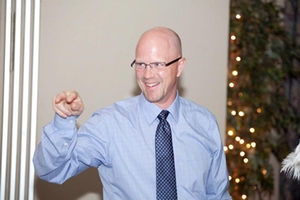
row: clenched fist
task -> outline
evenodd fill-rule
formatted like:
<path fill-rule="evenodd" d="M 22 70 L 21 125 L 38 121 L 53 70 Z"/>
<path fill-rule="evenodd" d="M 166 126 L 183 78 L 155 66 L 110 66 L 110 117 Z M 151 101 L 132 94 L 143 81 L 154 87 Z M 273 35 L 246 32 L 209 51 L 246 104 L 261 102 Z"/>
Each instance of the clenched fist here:
<path fill-rule="evenodd" d="M 80 96 L 79 96 L 78 92 L 74 91 L 65 91 L 57 95 L 53 98 L 53 108 L 56 113 L 60 116 L 64 118 L 65 118 L 69 116 L 78 116 L 82 113 L 84 109 L 84 105 L 82 101 Z"/>

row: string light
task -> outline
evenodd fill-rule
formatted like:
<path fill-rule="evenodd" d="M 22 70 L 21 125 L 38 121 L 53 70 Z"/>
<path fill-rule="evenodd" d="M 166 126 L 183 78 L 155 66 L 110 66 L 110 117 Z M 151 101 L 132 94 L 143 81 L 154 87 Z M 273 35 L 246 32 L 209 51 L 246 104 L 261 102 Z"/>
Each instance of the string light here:
<path fill-rule="evenodd" d="M 262 109 L 261 108 L 257 108 L 256 112 L 257 110 L 257 113 L 261 113 L 262 111 Z"/>
<path fill-rule="evenodd" d="M 233 136 L 233 131 L 231 130 L 229 130 L 228 133 L 229 136 Z"/>
<path fill-rule="evenodd" d="M 243 159 L 244 163 L 248 163 L 249 159 L 247 158 L 245 158 Z"/>
<path fill-rule="evenodd" d="M 245 156 L 245 152 L 241 151 L 240 154 L 241 157 L 244 157 Z"/>
<path fill-rule="evenodd" d="M 230 82 L 229 85 L 229 87 L 233 88 L 234 87 L 234 83 Z"/>
<path fill-rule="evenodd" d="M 252 133 L 256 132 L 254 131 L 256 130 L 252 127 L 248 130 Z"/>
<path fill-rule="evenodd" d="M 226 146 L 223 147 L 223 148 L 226 153 L 228 151 L 228 147 Z"/>
<path fill-rule="evenodd" d="M 233 70 L 232 73 L 233 76 L 237 76 L 238 75 L 238 71 L 237 70 Z"/>
<path fill-rule="evenodd" d="M 231 113 L 233 116 L 236 115 L 236 111 L 231 111 Z"/>
<path fill-rule="evenodd" d="M 263 169 L 262 172 L 263 175 L 266 175 L 267 174 L 267 170 L 265 169 Z"/>
<path fill-rule="evenodd" d="M 247 199 L 247 197 L 244 193 L 242 196 L 242 199 Z"/>
<path fill-rule="evenodd" d="M 256 143 L 254 142 L 252 142 L 251 145 L 251 147 L 255 148 L 256 147 Z"/>
<path fill-rule="evenodd" d="M 240 14 L 236 14 L 236 19 L 241 19 L 241 15 Z"/>
<path fill-rule="evenodd" d="M 236 36 L 235 35 L 231 35 L 231 40 L 235 40 L 236 38 Z"/>
<path fill-rule="evenodd" d="M 243 115 L 244 117 L 244 112 L 243 111 L 239 111 L 238 115 L 242 117 Z"/>
<path fill-rule="evenodd" d="M 237 56 L 239 57 L 236 57 L 236 61 L 240 62 L 241 61 L 241 57 Z"/>
<path fill-rule="evenodd" d="M 230 101 L 228 101 L 227 105 L 230 106 L 232 106 L 232 102 Z"/>

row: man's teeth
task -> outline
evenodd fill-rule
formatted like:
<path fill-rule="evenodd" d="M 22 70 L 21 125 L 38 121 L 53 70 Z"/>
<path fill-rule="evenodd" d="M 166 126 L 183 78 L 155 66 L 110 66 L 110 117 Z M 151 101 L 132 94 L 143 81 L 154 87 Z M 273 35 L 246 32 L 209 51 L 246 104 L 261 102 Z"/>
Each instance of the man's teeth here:
<path fill-rule="evenodd" d="M 158 85 L 158 83 L 146 83 L 147 86 L 152 87 Z"/>

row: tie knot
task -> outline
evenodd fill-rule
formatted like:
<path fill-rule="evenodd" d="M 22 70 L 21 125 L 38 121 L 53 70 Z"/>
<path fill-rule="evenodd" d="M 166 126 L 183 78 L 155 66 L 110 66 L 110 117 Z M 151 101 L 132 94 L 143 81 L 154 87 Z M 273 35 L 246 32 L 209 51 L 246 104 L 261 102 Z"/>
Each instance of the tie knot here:
<path fill-rule="evenodd" d="M 160 114 L 159 113 L 158 118 L 161 122 L 161 120 L 166 120 L 167 116 L 168 116 L 169 112 L 168 110 L 162 110 Z"/>

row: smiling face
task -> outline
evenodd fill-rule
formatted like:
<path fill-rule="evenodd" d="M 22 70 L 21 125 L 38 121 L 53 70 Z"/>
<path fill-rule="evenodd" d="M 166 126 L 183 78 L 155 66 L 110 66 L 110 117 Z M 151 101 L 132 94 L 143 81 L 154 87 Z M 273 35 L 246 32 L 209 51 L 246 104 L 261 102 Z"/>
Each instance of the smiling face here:
<path fill-rule="evenodd" d="M 150 102 L 154 103 L 163 109 L 165 109 L 171 105 L 175 98 L 177 89 L 178 79 L 182 72 L 185 65 L 185 58 L 181 58 L 180 60 L 166 67 L 162 70 L 157 70 L 150 68 L 148 65 L 145 70 L 139 71 L 136 70 L 136 76 L 137 82 L 147 100 Z M 136 49 L 136 62 L 148 63 L 157 62 L 165 62 L 167 63 L 177 58 L 181 57 L 181 47 L 180 40 L 176 34 L 169 29 L 163 28 L 155 28 L 143 34 L 138 43 Z"/>

